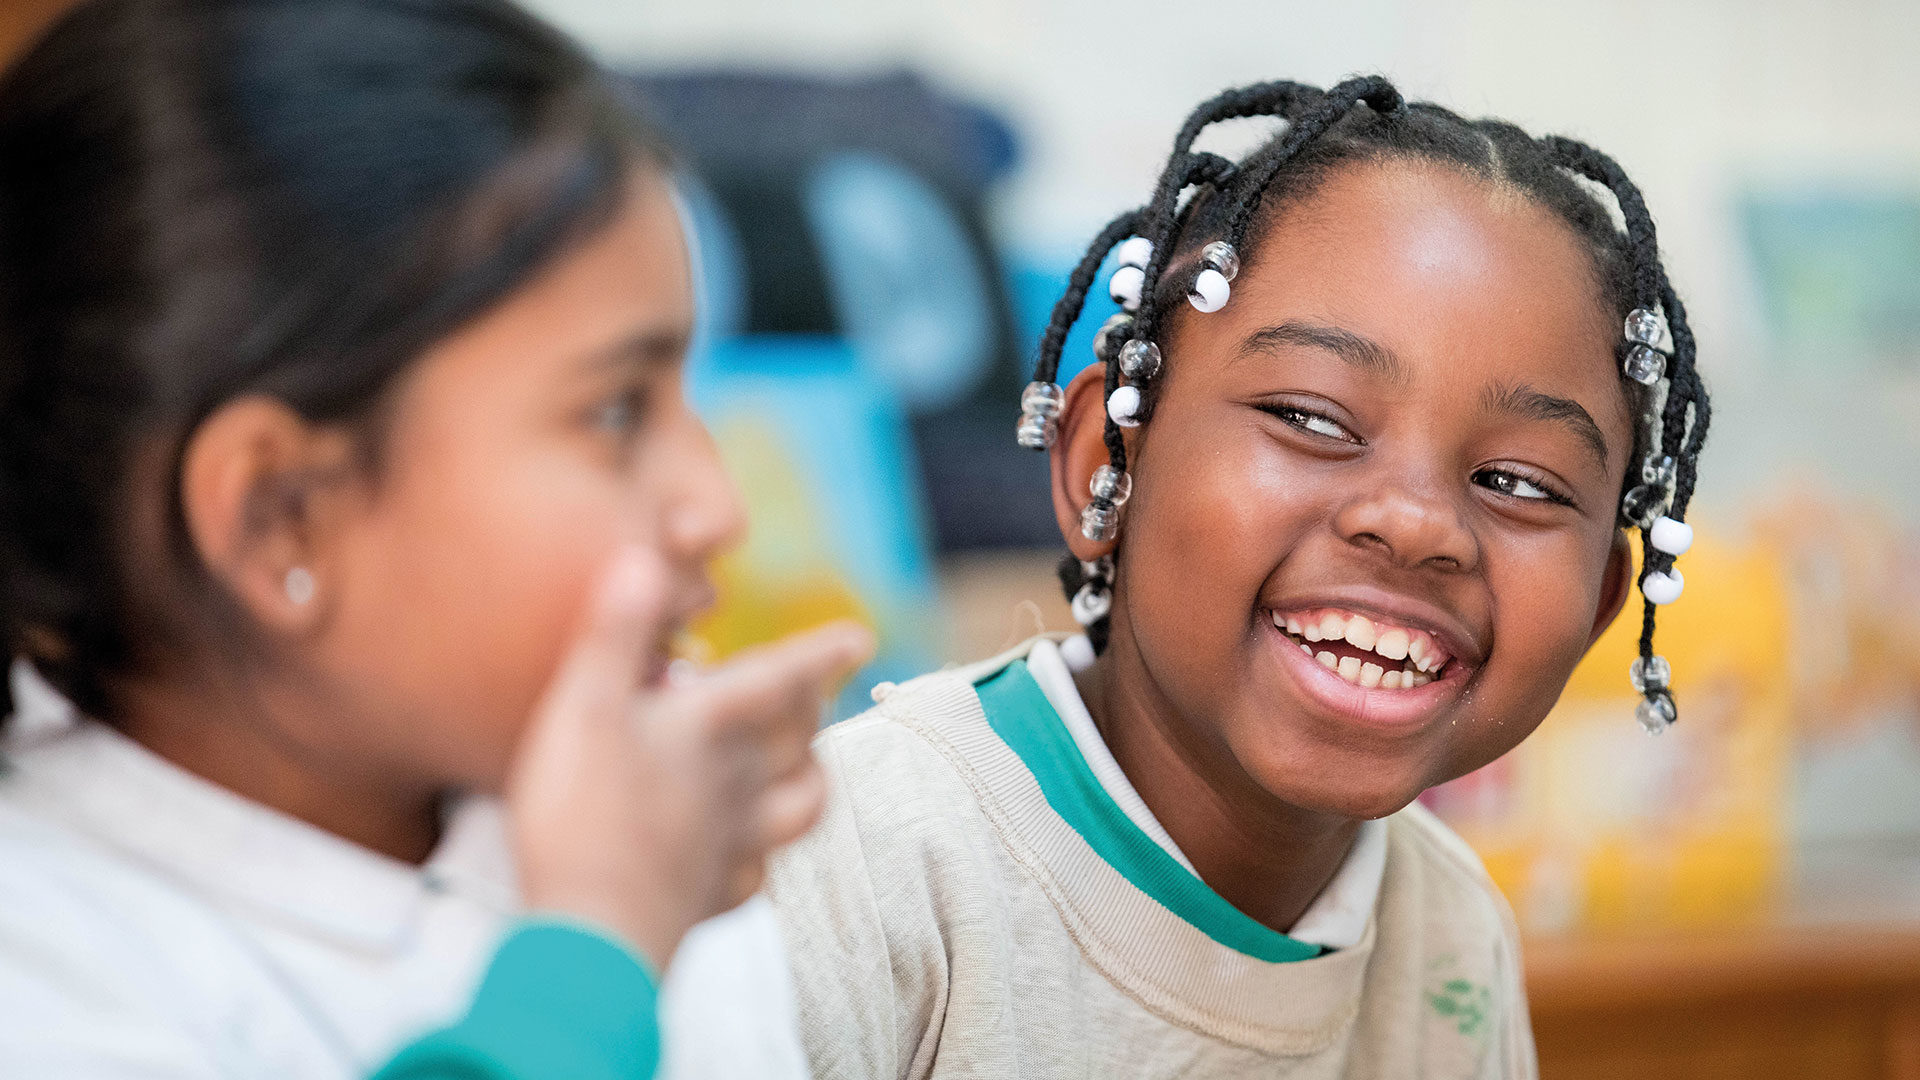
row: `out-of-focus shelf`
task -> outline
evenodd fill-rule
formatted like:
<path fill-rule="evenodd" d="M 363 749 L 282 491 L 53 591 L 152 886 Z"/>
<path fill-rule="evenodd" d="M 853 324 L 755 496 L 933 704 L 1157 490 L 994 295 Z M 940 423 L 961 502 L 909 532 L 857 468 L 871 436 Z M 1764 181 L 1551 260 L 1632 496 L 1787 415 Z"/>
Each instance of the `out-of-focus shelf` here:
<path fill-rule="evenodd" d="M 1813 1077 L 1847 1080 L 1920 1080 L 1920 888 L 1920 852 L 1898 843 L 1848 849 L 1831 846 L 1795 852 L 1780 907 L 1769 922 L 1714 930 L 1576 934 L 1527 940 L 1524 959 L 1535 1035 L 1545 1080 L 1635 1077 L 1761 1080 Z"/>
<path fill-rule="evenodd" d="M 1545 1080 L 1638 1077 L 1762 1080 L 1803 1077 L 1920 1079 L 1920 925 L 1834 929 L 1764 928 L 1702 936 L 1597 937 L 1529 942 L 1525 959 L 1535 1035 Z"/>

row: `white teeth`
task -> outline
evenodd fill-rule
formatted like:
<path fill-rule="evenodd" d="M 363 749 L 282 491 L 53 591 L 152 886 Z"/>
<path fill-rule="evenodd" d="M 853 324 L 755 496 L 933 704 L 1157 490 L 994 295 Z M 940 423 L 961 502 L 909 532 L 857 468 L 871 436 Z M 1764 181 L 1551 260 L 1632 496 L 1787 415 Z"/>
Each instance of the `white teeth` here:
<path fill-rule="evenodd" d="M 1410 640 L 1410 633 L 1403 628 L 1393 627 L 1381 632 L 1372 648 L 1382 657 L 1398 661 L 1407 659 Z"/>
<path fill-rule="evenodd" d="M 1371 663 L 1366 663 L 1361 666 L 1359 674 L 1359 683 L 1362 687 L 1373 688 L 1381 685 L 1385 671 L 1381 666 Z"/>
<path fill-rule="evenodd" d="M 1301 644 L 1303 651 L 1350 681 L 1372 688 L 1407 689 L 1433 681 L 1452 659 L 1425 631 L 1380 624 L 1365 616 L 1326 610 L 1317 615 L 1270 613 L 1275 625 L 1302 642 L 1342 641 L 1396 663 L 1406 662 L 1404 669 L 1391 664 L 1373 665 L 1354 657 L 1349 665 L 1335 653 Z M 1380 668 L 1378 681 L 1363 681 L 1365 667 Z"/>

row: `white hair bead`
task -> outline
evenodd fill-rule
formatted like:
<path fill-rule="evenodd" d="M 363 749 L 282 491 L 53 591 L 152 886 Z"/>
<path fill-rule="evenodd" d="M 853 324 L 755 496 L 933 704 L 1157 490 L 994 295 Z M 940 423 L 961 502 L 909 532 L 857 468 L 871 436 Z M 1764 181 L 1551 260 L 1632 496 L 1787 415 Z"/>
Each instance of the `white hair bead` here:
<path fill-rule="evenodd" d="M 1152 257 L 1154 246 L 1147 238 L 1139 236 L 1131 236 L 1117 247 L 1117 260 L 1120 265 L 1144 268 Z"/>
<path fill-rule="evenodd" d="M 1070 671 L 1077 674 L 1090 668 L 1097 658 L 1091 642 L 1085 633 L 1070 636 L 1060 642 L 1059 649 L 1062 657 Z"/>
<path fill-rule="evenodd" d="M 1694 532 L 1690 525 L 1670 517 L 1662 516 L 1653 522 L 1649 530 L 1649 541 L 1653 548 L 1664 553 L 1675 556 L 1683 555 L 1690 547 L 1694 538 Z"/>
<path fill-rule="evenodd" d="M 1206 313 L 1218 311 L 1227 304 L 1230 295 L 1231 287 L 1225 275 L 1209 267 L 1198 274 L 1188 295 L 1189 302 L 1196 310 Z"/>
<path fill-rule="evenodd" d="M 1646 599 L 1657 606 L 1671 604 L 1679 598 L 1682 592 L 1684 583 L 1683 576 L 1675 569 L 1667 572 L 1653 572 L 1646 575 L 1641 582 L 1641 589 Z"/>
<path fill-rule="evenodd" d="M 1132 385 L 1121 385 L 1109 397 L 1107 403 L 1108 415 L 1115 423 L 1123 427 L 1137 427 L 1141 423 L 1138 417 L 1142 403 L 1140 391 Z"/>
<path fill-rule="evenodd" d="M 1108 615 L 1111 608 L 1111 593 L 1104 587 L 1090 582 L 1079 589 L 1070 602 L 1071 614 L 1081 626 L 1089 626 Z"/>
<path fill-rule="evenodd" d="M 1110 280 L 1109 293 L 1112 299 L 1128 312 L 1136 311 L 1140 306 L 1145 280 L 1144 270 L 1140 266 L 1124 265 L 1114 272 Z"/>

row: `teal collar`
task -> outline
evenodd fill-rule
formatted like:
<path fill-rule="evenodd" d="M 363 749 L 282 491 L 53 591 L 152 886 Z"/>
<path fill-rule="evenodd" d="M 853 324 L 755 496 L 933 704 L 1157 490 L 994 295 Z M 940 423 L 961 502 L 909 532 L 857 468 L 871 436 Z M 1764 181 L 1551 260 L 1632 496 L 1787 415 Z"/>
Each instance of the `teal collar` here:
<path fill-rule="evenodd" d="M 989 725 L 1031 771 L 1049 805 L 1110 865 L 1134 886 L 1216 942 L 1245 955 L 1268 962 L 1289 962 L 1317 957 L 1323 949 L 1279 933 L 1241 912 L 1188 870 L 1130 820 L 1101 785 L 1022 659 L 1015 661 L 974 686 Z"/>

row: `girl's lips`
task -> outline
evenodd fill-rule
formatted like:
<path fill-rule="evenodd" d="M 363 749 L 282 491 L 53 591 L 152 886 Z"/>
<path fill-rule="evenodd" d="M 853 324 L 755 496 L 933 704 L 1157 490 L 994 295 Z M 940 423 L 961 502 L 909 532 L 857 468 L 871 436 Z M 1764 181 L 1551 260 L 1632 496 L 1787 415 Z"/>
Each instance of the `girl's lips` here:
<path fill-rule="evenodd" d="M 1381 731 L 1403 732 L 1421 727 L 1438 713 L 1441 707 L 1458 696 L 1466 678 L 1465 664 L 1450 664 L 1436 680 L 1418 687 L 1398 689 L 1366 688 L 1350 683 L 1303 651 L 1283 630 L 1273 626 L 1270 620 L 1261 620 L 1281 666 L 1301 688 L 1304 696 L 1327 712 L 1359 726 Z"/>

